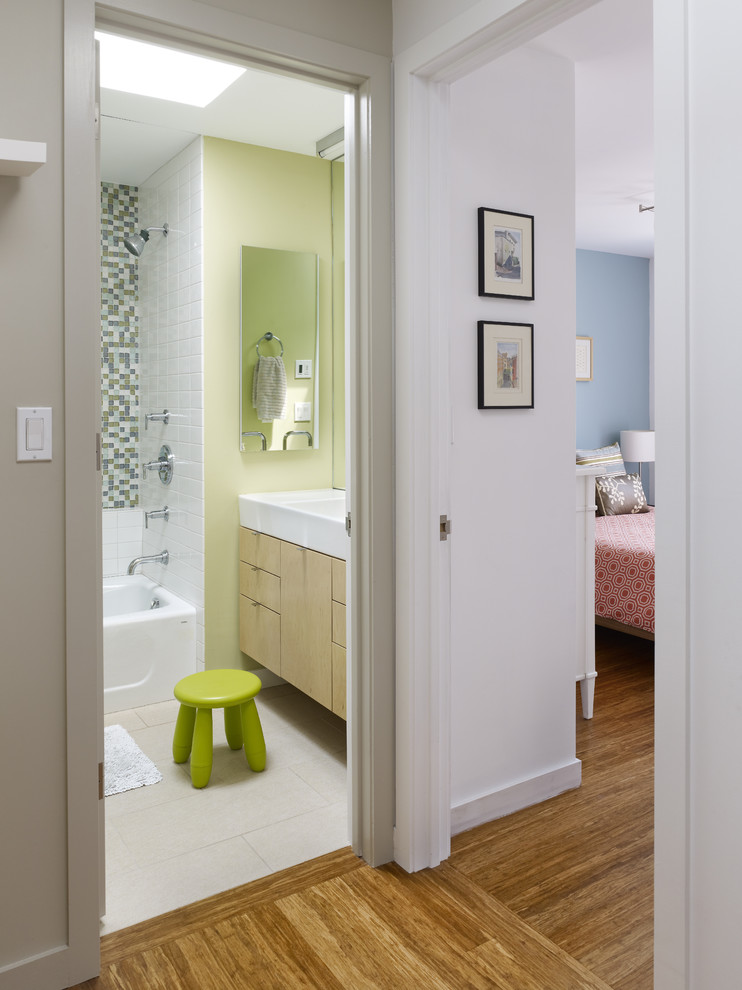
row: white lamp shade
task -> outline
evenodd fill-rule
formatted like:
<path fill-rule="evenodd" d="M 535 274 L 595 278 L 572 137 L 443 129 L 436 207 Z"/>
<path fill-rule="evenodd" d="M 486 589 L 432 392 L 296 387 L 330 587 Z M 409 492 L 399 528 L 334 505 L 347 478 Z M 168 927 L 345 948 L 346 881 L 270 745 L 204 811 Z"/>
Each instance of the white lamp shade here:
<path fill-rule="evenodd" d="M 621 453 L 624 460 L 632 463 L 655 462 L 655 431 L 643 430 L 628 430 L 620 432 L 620 443 Z"/>

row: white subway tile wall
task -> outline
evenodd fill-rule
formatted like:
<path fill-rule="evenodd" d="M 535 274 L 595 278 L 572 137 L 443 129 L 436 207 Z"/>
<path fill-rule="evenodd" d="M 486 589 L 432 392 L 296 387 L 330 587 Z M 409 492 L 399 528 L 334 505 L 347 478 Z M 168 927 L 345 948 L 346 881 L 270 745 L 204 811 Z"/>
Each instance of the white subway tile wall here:
<path fill-rule="evenodd" d="M 203 389 L 202 138 L 198 138 L 139 187 L 139 205 L 141 226 L 169 226 L 168 236 L 155 232 L 139 262 L 140 350 L 140 379 L 139 430 L 141 459 L 148 461 L 157 459 L 162 444 L 167 444 L 176 457 L 172 482 L 165 487 L 153 471 L 140 480 L 140 505 L 144 511 L 169 507 L 169 520 L 152 520 L 143 532 L 143 554 L 169 550 L 169 565 L 145 565 L 144 572 L 196 606 L 198 615 L 197 660 L 204 663 L 204 518 Z M 145 413 L 161 413 L 167 409 L 170 415 L 169 423 L 150 422 L 145 430 Z"/>
<path fill-rule="evenodd" d="M 123 505 L 138 508 L 106 508 L 103 513 L 103 576 L 122 575 L 132 558 L 169 550 L 169 565 L 144 564 L 143 572 L 196 606 L 198 614 L 197 660 L 204 663 L 204 489 L 203 420 L 202 138 L 198 138 L 138 187 L 139 218 L 128 217 L 128 228 L 169 226 L 168 236 L 154 230 L 137 264 L 138 381 L 129 406 L 137 409 L 139 451 L 131 491 Z M 167 444 L 176 457 L 172 482 L 165 487 L 155 471 L 142 478 L 141 463 L 156 460 L 162 444 Z M 151 520 L 145 529 L 144 511 L 169 508 L 169 520 Z M 145 422 L 146 413 L 161 413 L 167 409 L 170 415 L 169 423 Z M 103 505 L 114 505 L 110 497 Z"/>
<path fill-rule="evenodd" d="M 125 574 L 129 562 L 142 554 L 142 537 L 143 515 L 140 509 L 124 508 L 126 509 L 105 509 L 103 513 L 102 532 L 103 554 L 103 577 L 109 577 Z"/>

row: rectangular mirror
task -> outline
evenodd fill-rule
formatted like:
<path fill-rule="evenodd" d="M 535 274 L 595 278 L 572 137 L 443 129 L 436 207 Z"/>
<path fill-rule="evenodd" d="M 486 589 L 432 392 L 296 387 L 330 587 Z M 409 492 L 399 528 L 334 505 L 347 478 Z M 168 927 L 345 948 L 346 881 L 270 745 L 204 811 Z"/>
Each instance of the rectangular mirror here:
<path fill-rule="evenodd" d="M 318 429 L 319 371 L 318 294 L 319 257 L 312 253 L 243 246 L 241 250 L 241 287 L 240 380 L 241 425 L 240 450 L 250 452 L 317 448 L 319 440 Z M 259 365 L 259 358 L 267 359 Z"/>

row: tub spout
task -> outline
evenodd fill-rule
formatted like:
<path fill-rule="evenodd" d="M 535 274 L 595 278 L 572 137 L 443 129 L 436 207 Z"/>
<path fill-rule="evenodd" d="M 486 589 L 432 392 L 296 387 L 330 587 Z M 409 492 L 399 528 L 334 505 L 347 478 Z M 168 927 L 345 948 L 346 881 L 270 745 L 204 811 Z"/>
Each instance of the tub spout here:
<path fill-rule="evenodd" d="M 134 574 L 137 567 L 146 563 L 159 563 L 167 565 L 169 558 L 169 554 L 167 550 L 164 550 L 158 554 L 138 557 L 131 561 L 127 569 L 127 574 L 130 575 Z"/>

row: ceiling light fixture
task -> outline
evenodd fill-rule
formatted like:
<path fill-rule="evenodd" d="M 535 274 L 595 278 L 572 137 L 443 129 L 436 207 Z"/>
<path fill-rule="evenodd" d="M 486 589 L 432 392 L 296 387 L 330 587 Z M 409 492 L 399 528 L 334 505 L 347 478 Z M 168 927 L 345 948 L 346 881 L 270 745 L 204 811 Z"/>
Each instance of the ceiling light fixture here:
<path fill-rule="evenodd" d="M 338 160 L 344 157 L 344 129 L 342 127 L 316 142 L 316 152 L 319 157 L 332 161 Z"/>
<path fill-rule="evenodd" d="M 242 67 L 189 53 L 102 32 L 96 32 L 95 36 L 100 44 L 100 84 L 103 88 L 175 102 L 203 108 L 213 101 L 247 70 Z"/>

